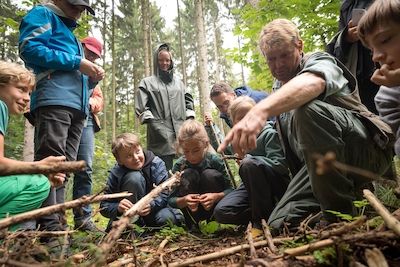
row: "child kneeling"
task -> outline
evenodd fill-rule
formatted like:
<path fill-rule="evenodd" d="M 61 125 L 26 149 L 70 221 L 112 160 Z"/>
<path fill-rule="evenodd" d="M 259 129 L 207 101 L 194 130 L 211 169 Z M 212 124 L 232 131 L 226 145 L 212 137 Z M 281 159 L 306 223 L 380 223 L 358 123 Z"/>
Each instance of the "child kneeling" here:
<path fill-rule="evenodd" d="M 117 163 L 111 170 L 108 179 L 106 193 L 108 194 L 126 191 L 132 193 L 132 196 L 123 199 L 109 200 L 102 201 L 100 205 L 102 215 L 110 219 L 106 232 L 110 230 L 113 222 L 126 211 L 132 207 L 135 203 L 147 194 L 153 189 L 153 184 L 158 185 L 167 180 L 168 174 L 164 162 L 152 152 L 143 150 L 138 137 L 134 134 L 130 133 L 125 133 L 118 136 L 113 142 L 112 147 L 112 151 Z M 167 206 L 167 201 L 168 194 L 163 192 L 148 205 L 138 212 L 139 217 L 138 225 L 155 227 L 162 226 L 168 223 L 177 224 L 183 220 L 183 217 L 179 210 L 171 208 Z"/>
<path fill-rule="evenodd" d="M 177 142 L 178 149 L 182 150 L 183 154 L 174 165 L 172 171 L 183 171 L 181 179 L 181 183 L 172 193 L 169 200 L 170 206 L 180 208 L 185 216 L 186 226 L 190 229 L 194 226 L 196 227 L 198 222 L 202 220 L 211 220 L 215 205 L 226 195 L 233 190 L 222 159 L 215 154 L 208 151 L 210 147 L 207 133 L 204 127 L 201 123 L 194 120 L 187 120 L 182 125 L 178 133 Z"/>

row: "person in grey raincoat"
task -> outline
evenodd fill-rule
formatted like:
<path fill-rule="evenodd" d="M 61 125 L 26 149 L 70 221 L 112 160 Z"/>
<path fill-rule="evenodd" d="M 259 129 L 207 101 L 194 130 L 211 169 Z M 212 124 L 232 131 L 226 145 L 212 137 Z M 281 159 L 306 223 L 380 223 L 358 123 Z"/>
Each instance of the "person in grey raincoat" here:
<path fill-rule="evenodd" d="M 153 152 L 164 161 L 168 171 L 172 168 L 175 151 L 175 146 L 176 135 L 183 122 L 188 118 L 194 118 L 195 114 L 193 100 L 192 96 L 186 91 L 186 87 L 180 79 L 174 75 L 174 65 L 172 59 L 172 55 L 168 44 L 164 43 L 157 46 L 153 55 L 153 75 L 142 79 L 139 85 L 139 90 L 136 91 L 135 98 L 135 108 L 136 114 L 142 124 L 147 124 L 147 149 Z"/>

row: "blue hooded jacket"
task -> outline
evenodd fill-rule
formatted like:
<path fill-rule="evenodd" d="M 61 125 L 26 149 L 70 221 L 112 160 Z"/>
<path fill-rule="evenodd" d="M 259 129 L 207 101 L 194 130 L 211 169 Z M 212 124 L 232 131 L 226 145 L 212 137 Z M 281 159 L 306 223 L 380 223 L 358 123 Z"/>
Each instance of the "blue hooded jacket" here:
<path fill-rule="evenodd" d="M 259 102 L 268 96 L 269 96 L 269 94 L 265 92 L 261 91 L 258 91 L 254 90 L 247 86 L 242 86 L 234 89 L 234 91 L 237 97 L 242 96 L 247 96 L 251 98 L 257 103 Z M 220 118 L 222 118 L 227 124 L 231 129 L 233 126 L 233 124 L 231 120 L 228 115 L 224 113 L 220 113 Z"/>
<path fill-rule="evenodd" d="M 31 111 L 34 111 L 38 107 L 55 105 L 68 107 L 76 109 L 88 114 L 89 87 L 93 87 L 93 85 L 89 85 L 88 77 L 79 71 L 81 61 L 84 56 L 83 48 L 81 44 L 74 35 L 72 31 L 76 28 L 77 24 L 74 20 L 66 18 L 62 10 L 53 4 L 36 5 L 23 19 L 20 25 L 19 50 L 20 56 L 29 68 L 33 69 L 37 79 L 36 88 L 31 97 Z"/>

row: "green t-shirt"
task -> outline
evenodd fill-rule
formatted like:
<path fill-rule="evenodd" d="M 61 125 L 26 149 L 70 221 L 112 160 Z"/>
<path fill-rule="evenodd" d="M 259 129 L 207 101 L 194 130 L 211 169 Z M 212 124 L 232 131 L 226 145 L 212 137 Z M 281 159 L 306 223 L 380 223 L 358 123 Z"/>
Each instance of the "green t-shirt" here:
<path fill-rule="evenodd" d="M 9 116 L 8 108 L 6 104 L 1 99 L 0 101 L 0 135 L 1 133 L 4 137 L 5 136 L 8 124 Z"/>

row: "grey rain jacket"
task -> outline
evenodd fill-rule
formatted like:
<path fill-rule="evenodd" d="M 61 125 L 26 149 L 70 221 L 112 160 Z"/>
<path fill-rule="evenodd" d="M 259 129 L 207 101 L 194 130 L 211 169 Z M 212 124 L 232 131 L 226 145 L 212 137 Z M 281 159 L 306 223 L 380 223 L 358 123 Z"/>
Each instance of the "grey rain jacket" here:
<path fill-rule="evenodd" d="M 180 79 L 173 74 L 173 70 L 174 66 L 172 61 L 168 76 L 169 80 L 165 81 L 161 80 L 162 74 L 158 66 L 158 53 L 163 49 L 170 50 L 168 44 L 165 43 L 157 46 L 153 54 L 153 75 L 142 79 L 139 85 L 139 89 L 135 94 L 135 108 L 136 114 L 142 124 L 147 124 L 147 149 L 159 156 L 171 155 L 175 154 L 175 140 L 180 127 L 187 118 L 194 118 L 195 115 L 192 95 L 186 91 L 186 87 Z"/>

